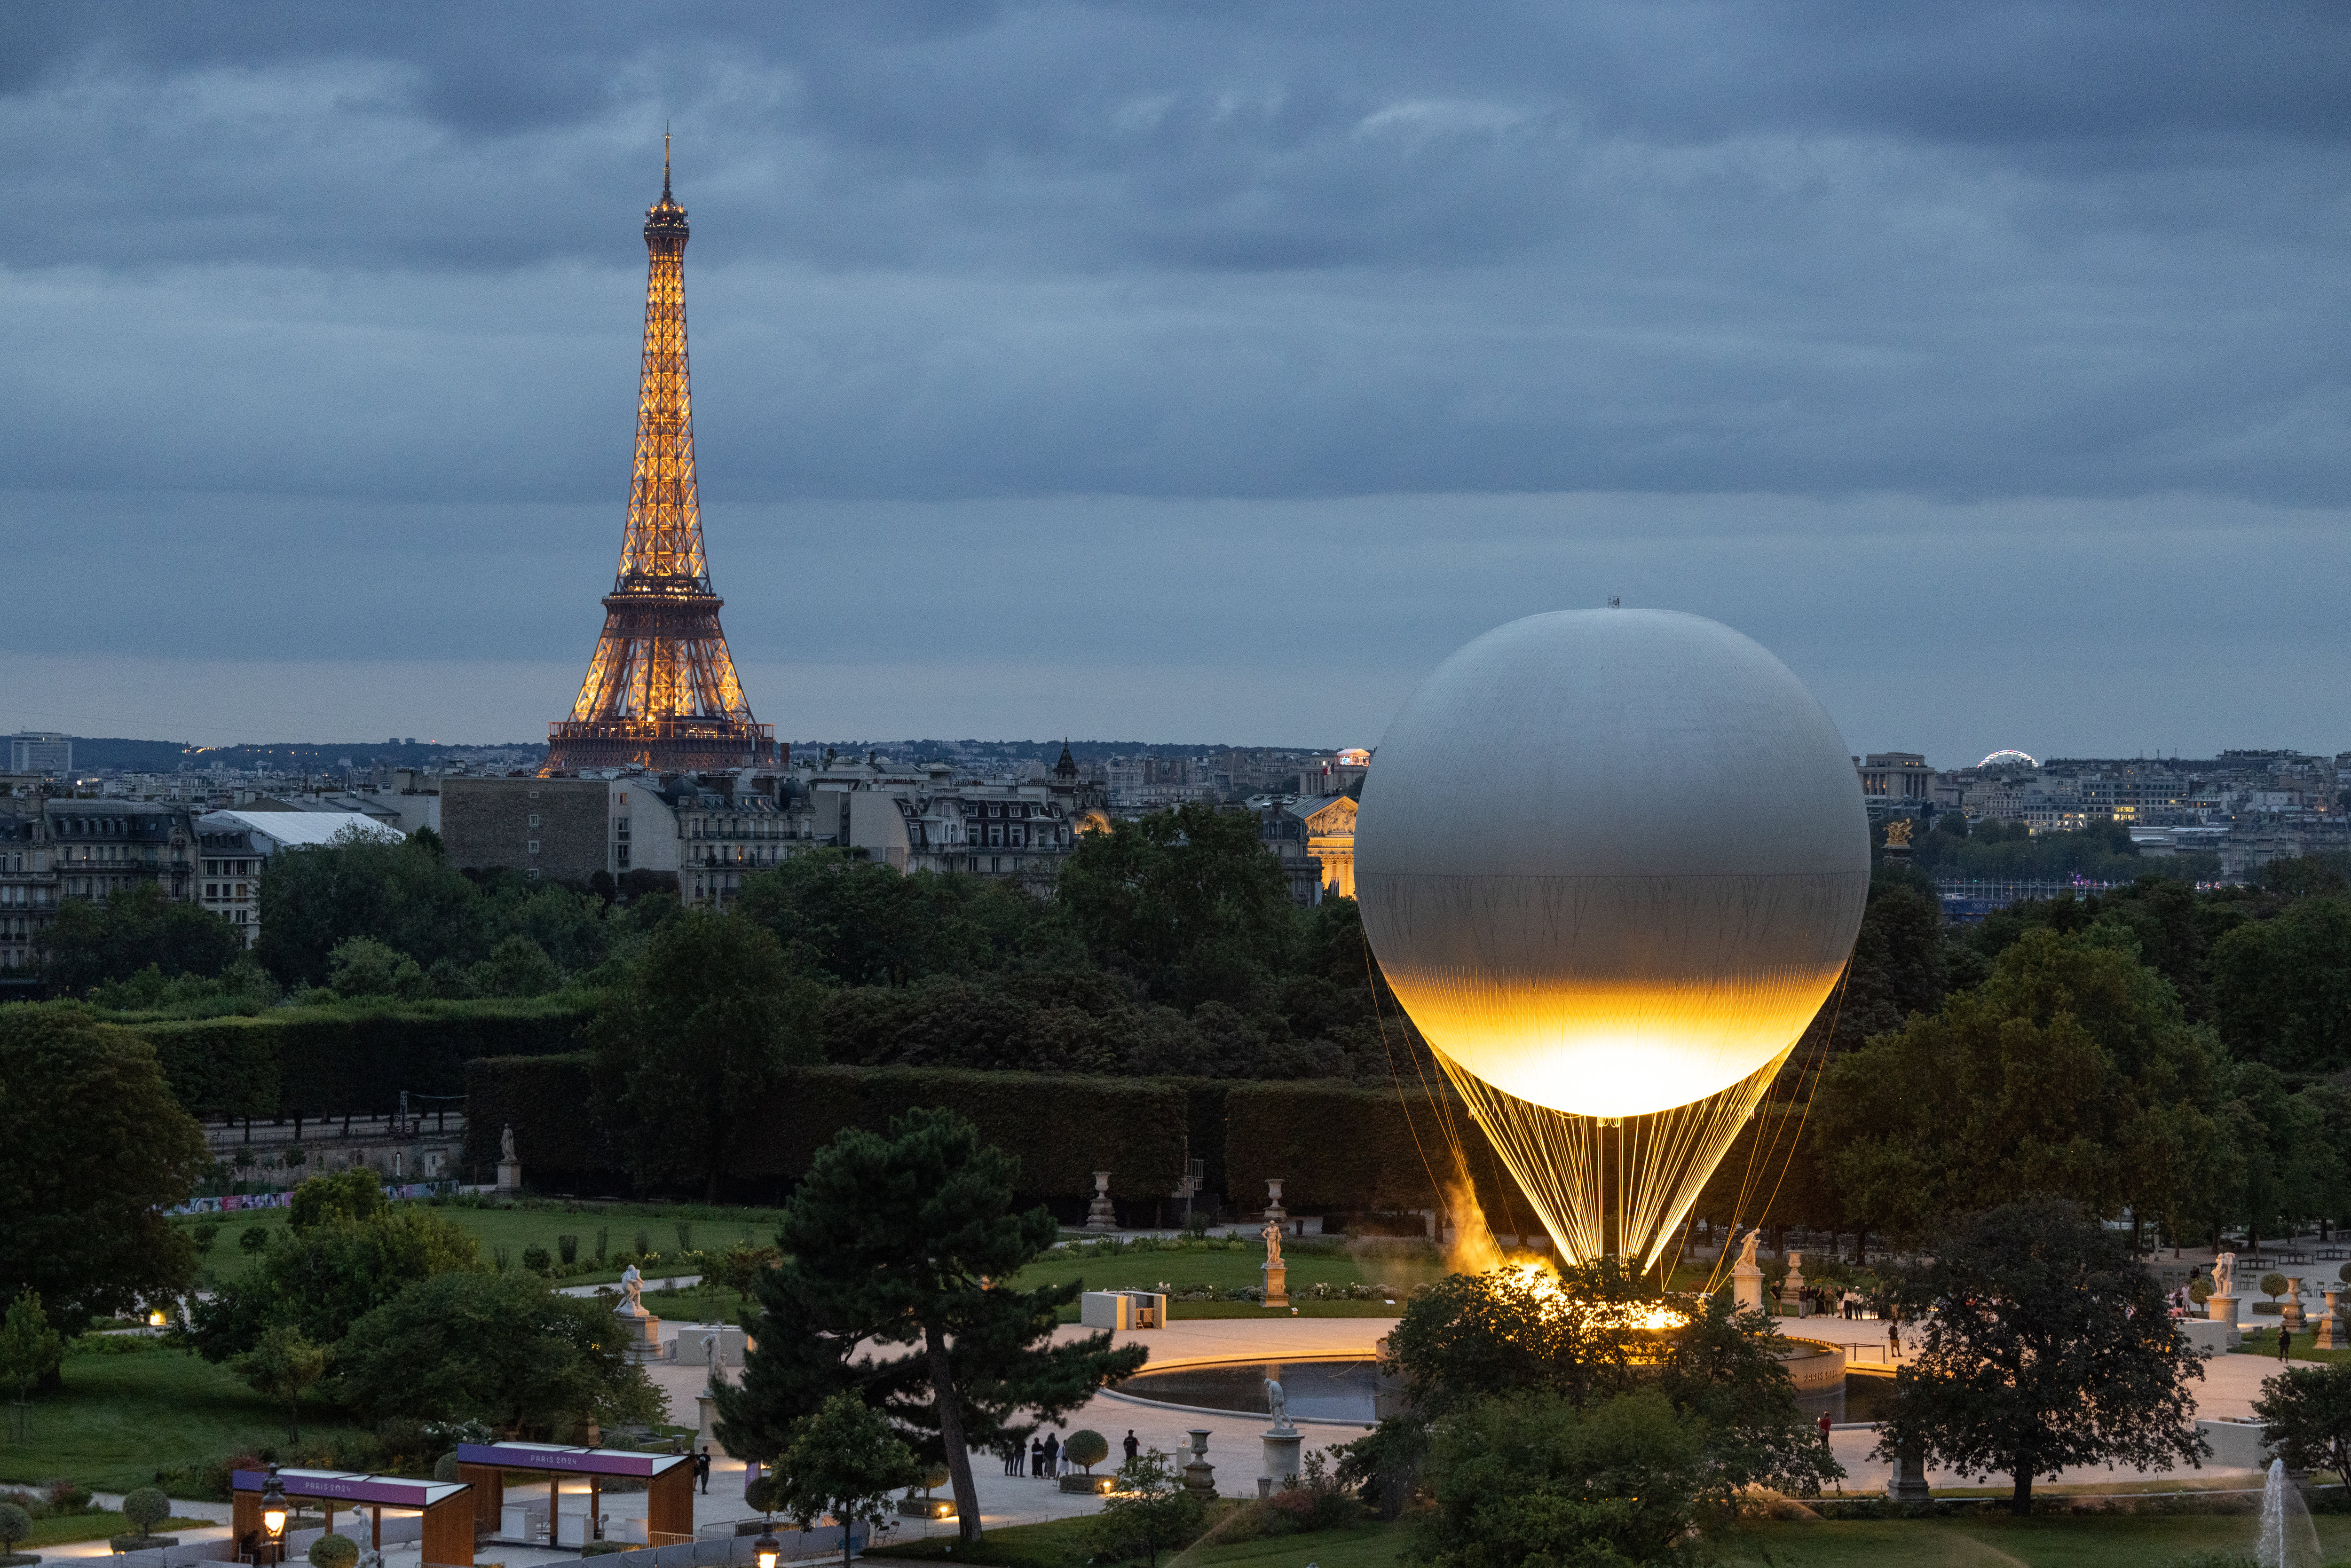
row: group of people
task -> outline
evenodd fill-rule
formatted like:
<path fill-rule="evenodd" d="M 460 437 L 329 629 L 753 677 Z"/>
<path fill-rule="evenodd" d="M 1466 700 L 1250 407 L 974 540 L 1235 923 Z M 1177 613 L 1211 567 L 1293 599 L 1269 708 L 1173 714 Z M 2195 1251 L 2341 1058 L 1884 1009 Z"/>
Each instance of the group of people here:
<path fill-rule="evenodd" d="M 1059 1433 L 1045 1432 L 1032 1438 L 1025 1456 L 1016 1442 L 1003 1450 L 1006 1476 L 1052 1479 L 1060 1475 L 1062 1458 L 1062 1444 Z M 1140 1443 L 1134 1430 L 1129 1429 L 1123 1440 L 1123 1448 L 1126 1459 L 1132 1462 L 1140 1451 Z"/>
<path fill-rule="evenodd" d="M 1845 1289 L 1833 1296 L 1829 1286 L 1808 1284 L 1799 1292 L 1799 1299 L 1808 1308 L 1808 1315 L 1825 1316 L 1834 1313 L 1848 1321 L 1860 1320 L 1871 1308 L 1870 1300 L 1853 1289 Z M 1784 1283 L 1776 1282 L 1771 1287 L 1774 1301 L 1785 1303 Z"/>

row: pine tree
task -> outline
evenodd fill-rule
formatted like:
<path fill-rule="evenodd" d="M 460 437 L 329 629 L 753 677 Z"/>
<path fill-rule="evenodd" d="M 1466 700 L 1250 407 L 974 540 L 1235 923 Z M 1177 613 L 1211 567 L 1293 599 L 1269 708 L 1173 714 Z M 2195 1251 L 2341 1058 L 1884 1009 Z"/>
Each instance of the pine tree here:
<path fill-rule="evenodd" d="M 786 1260 L 759 1281 L 759 1310 L 743 1320 L 759 1347 L 747 1355 L 741 1384 L 716 1388 L 720 1439 L 730 1452 L 772 1463 L 794 1440 L 796 1426 L 846 1389 L 887 1416 L 917 1455 L 947 1465 L 965 1542 L 982 1534 L 969 1453 L 1018 1440 L 1079 1406 L 1104 1384 L 1139 1370 L 1148 1353 L 1139 1347 L 1113 1350 L 1107 1332 L 1058 1346 L 1050 1342 L 1061 1307 L 1077 1299 L 1081 1282 L 1020 1291 L 1000 1284 L 1051 1245 L 1058 1229 L 1046 1210 L 1012 1211 L 1018 1161 L 981 1141 L 971 1124 L 950 1110 L 920 1108 L 893 1119 L 886 1136 L 852 1128 L 820 1151 L 788 1207 L 778 1239 Z M 904 1355 L 852 1357 L 861 1340 L 913 1347 Z"/>

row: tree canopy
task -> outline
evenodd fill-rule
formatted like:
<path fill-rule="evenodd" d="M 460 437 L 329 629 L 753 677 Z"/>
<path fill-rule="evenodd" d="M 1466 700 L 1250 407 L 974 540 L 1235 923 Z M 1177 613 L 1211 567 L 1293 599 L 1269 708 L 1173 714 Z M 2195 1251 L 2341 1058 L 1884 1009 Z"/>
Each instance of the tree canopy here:
<path fill-rule="evenodd" d="M 820 1060 L 812 1026 L 819 988 L 792 968 L 777 939 L 745 919 L 698 909 L 685 912 L 655 930 L 621 984 L 609 992 L 593 1030 L 600 1117 L 623 1142 L 632 1171 L 645 1182 L 692 1181 L 713 1201 L 737 1141 L 763 1134 L 745 1112 L 757 1105 L 789 1066 Z"/>
<path fill-rule="evenodd" d="M 158 883 L 142 882 L 102 900 L 68 899 L 58 905 L 51 921 L 37 928 L 39 955 L 45 978 L 77 997 L 108 981 L 125 981 L 152 967 L 161 979 L 219 974 L 244 955 L 243 933 L 220 917 L 192 904 L 176 901 Z"/>
<path fill-rule="evenodd" d="M 494 1427 L 519 1426 L 541 1434 L 562 1433 L 591 1417 L 610 1426 L 657 1418 L 663 1401 L 640 1367 L 630 1363 L 609 1306 L 594 1299 L 565 1296 L 536 1275 L 459 1270 L 414 1282 L 358 1318 L 336 1347 L 329 1394 L 366 1419 L 476 1420 Z"/>
<path fill-rule="evenodd" d="M 48 1315 L 68 1337 L 81 1332 L 93 1317 L 134 1312 L 143 1301 L 178 1296 L 193 1278 L 196 1259 L 189 1239 L 165 1218 L 163 1210 L 186 1201 L 209 1158 L 201 1128 L 172 1095 L 152 1047 L 141 1037 L 69 1008 L 0 1008 L 0 1189 L 10 1194 L 11 1218 L 0 1229 L 0 1300 L 31 1290 L 44 1301 Z"/>
<path fill-rule="evenodd" d="M 2112 1462 L 2151 1470 L 2197 1461 L 2207 1450 L 2196 1431 L 2190 1382 L 2203 1377 L 2201 1357 L 2171 1322 L 2161 1289 L 2121 1239 L 2072 1204 L 2043 1199 L 1999 1207 L 1936 1239 L 1929 1260 L 1900 1270 L 1893 1293 L 1903 1317 L 1917 1323 L 1910 1359 L 1898 1370 L 1876 1453 L 1885 1458 L 1910 1452 L 1963 1475 L 2009 1474 L 2015 1512 L 2029 1513 L 2032 1482 L 2072 1466 Z"/>
<path fill-rule="evenodd" d="M 1016 1440 L 1081 1404 L 1104 1384 L 1141 1367 L 1143 1349 L 1113 1350 L 1108 1332 L 1054 1345 L 1059 1308 L 1077 1299 L 1080 1282 L 1021 1291 L 998 1284 L 1044 1251 L 1058 1231 L 1046 1210 L 1013 1211 L 1017 1161 L 981 1142 L 970 1124 L 950 1111 L 921 1109 L 895 1117 L 886 1136 L 852 1128 L 821 1149 L 789 1202 L 777 1239 L 785 1260 L 758 1284 L 759 1312 L 744 1322 L 757 1342 L 739 1385 L 716 1389 L 720 1438 L 731 1451 L 768 1459 L 786 1451 L 799 1424 L 847 1389 L 884 1413 L 917 1456 L 947 1465 L 965 1541 L 980 1539 L 979 1511 L 969 1453 Z M 858 1348 L 862 1341 L 912 1347 L 903 1355 L 878 1355 Z"/>

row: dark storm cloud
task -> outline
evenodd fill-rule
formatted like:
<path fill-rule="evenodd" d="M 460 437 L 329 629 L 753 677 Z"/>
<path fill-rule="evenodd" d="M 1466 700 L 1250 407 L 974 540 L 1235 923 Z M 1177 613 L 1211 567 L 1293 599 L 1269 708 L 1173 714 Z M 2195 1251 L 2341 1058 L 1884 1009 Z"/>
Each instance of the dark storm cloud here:
<path fill-rule="evenodd" d="M 776 668 L 886 627 L 881 664 L 983 645 L 1008 668 L 1047 668 L 1070 637 L 1171 670 L 1203 639 L 1301 659 L 1374 626 L 1363 709 L 1500 614 L 1623 591 L 1771 632 L 1868 712 L 1898 699 L 1867 657 L 1810 641 L 1843 602 L 1954 634 L 1991 622 L 2062 659 L 2242 609 L 2231 559 L 2314 656 L 2351 652 L 2308 608 L 2350 480 L 2351 12 L 2336 5 L 105 5 L 14 7 L 0 15 L 0 153 L 16 220 L 0 234 L 0 334 L 37 374 L 0 381 L 5 542 L 57 581 L 102 575 L 110 593 L 28 605 L 9 644 L 164 654 L 235 632 L 227 655 L 291 660 L 358 634 L 426 658 L 583 656 L 626 488 L 646 204 L 664 121 L 678 129 L 705 497 L 738 660 Z M 2080 603 L 2073 591 L 2102 557 L 2131 570 Z M 1213 696 L 1175 731 L 1212 734 Z"/>

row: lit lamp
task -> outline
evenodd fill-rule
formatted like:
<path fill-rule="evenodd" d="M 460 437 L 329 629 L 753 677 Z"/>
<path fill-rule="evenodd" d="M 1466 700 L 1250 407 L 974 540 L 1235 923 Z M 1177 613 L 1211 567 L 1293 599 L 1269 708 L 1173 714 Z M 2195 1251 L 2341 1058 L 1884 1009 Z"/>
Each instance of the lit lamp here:
<path fill-rule="evenodd" d="M 776 1568 L 780 1553 L 780 1542 L 764 1521 L 762 1533 L 753 1542 L 757 1568 Z"/>
<path fill-rule="evenodd" d="M 262 1491 L 262 1521 L 271 1542 L 273 1561 L 283 1561 L 283 1537 L 287 1520 L 285 1492 L 277 1465 L 272 1464 Z"/>

